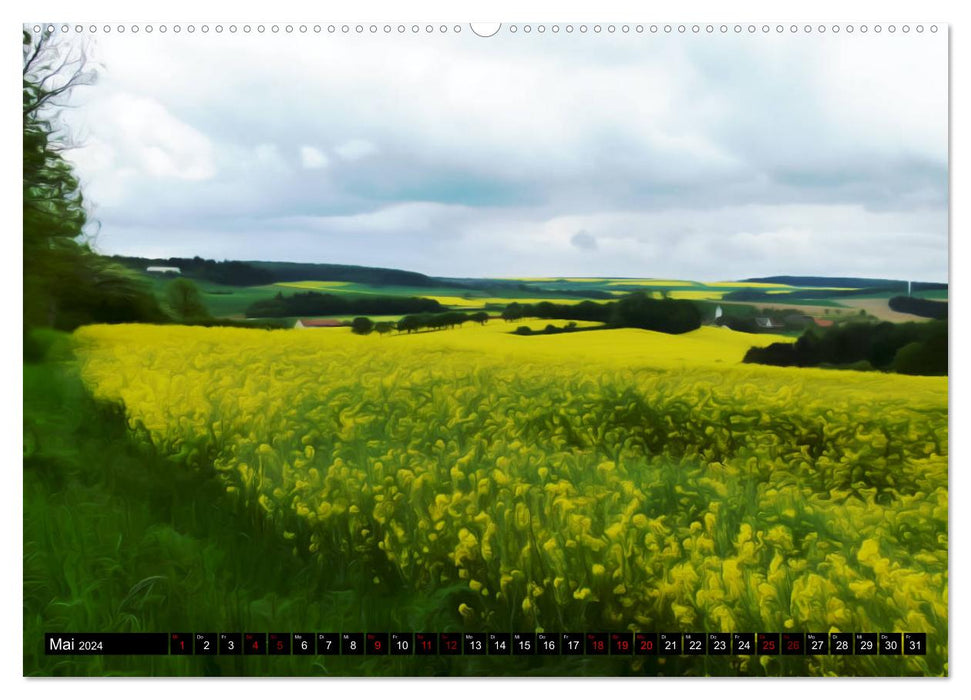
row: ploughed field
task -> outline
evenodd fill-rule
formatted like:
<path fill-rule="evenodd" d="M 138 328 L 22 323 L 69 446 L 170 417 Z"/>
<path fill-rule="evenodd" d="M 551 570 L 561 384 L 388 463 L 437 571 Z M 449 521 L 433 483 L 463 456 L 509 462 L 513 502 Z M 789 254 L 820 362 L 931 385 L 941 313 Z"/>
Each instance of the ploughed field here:
<path fill-rule="evenodd" d="M 740 365 L 754 337 L 708 326 L 680 337 L 622 328 L 526 338 L 507 333 L 518 325 L 495 321 L 451 331 L 357 337 L 346 328 L 306 331 L 123 325 L 85 327 L 76 332 L 85 381 L 98 397 L 122 401 L 132 430 L 183 468 L 219 471 L 226 496 L 250 505 L 299 555 L 316 557 L 324 568 L 342 571 L 365 599 L 392 589 L 430 598 L 446 590 L 456 628 L 468 631 L 927 631 L 927 657 L 757 657 L 724 660 L 740 671 L 860 674 L 941 674 L 947 671 L 947 378 Z"/>

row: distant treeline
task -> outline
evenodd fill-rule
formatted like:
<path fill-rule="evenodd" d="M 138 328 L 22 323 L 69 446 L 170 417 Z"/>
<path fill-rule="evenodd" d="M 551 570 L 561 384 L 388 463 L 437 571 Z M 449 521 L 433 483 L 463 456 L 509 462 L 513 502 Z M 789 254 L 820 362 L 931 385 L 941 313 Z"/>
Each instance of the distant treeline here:
<path fill-rule="evenodd" d="M 249 263 L 237 261 L 217 261 L 200 257 L 186 258 L 177 257 L 162 259 L 152 259 L 124 256 L 113 256 L 113 260 L 131 269 L 144 272 L 148 266 L 179 267 L 182 276 L 199 280 L 203 280 L 219 284 L 235 286 L 252 286 L 270 284 L 276 281 L 272 273 Z"/>
<path fill-rule="evenodd" d="M 373 332 L 385 334 L 395 330 L 399 332 L 413 333 L 421 330 L 441 330 L 461 325 L 467 322 L 475 322 L 483 324 L 489 320 L 489 314 L 483 311 L 472 313 L 449 311 L 444 313 L 432 314 L 417 314 L 404 316 L 397 323 L 391 322 L 374 322 L 366 317 L 354 318 L 351 324 L 352 332 L 363 335 Z"/>
<path fill-rule="evenodd" d="M 281 282 L 315 280 L 322 281 L 343 281 L 380 286 L 462 287 L 466 285 L 438 280 L 419 273 L 394 269 L 331 264 L 295 263 L 255 261 L 218 261 L 199 257 L 187 258 L 176 257 L 160 259 L 123 256 L 114 256 L 114 260 L 127 267 L 142 272 L 150 266 L 179 267 L 183 276 L 225 285 L 240 286 L 256 286 Z"/>
<path fill-rule="evenodd" d="M 501 296 L 510 289 L 537 297 L 557 297 L 606 300 L 611 299 L 616 299 L 615 295 L 609 291 L 593 289 L 553 289 L 521 283 L 495 283 L 491 281 L 488 285 L 482 287 L 483 291 L 489 292 L 496 296 Z"/>
<path fill-rule="evenodd" d="M 896 296 L 889 300 L 889 306 L 892 310 L 896 311 L 939 320 L 947 319 L 948 315 L 948 303 L 946 302 L 932 300 L 915 297 Z"/>
<path fill-rule="evenodd" d="M 552 324 L 547 324 L 543 330 L 534 330 L 528 326 L 519 326 L 514 332 L 514 334 L 527 336 L 534 335 L 548 335 L 577 332 L 587 330 L 597 330 L 598 328 L 588 329 L 590 328 L 578 328 L 576 322 L 572 321 L 562 327 L 558 327 Z"/>
<path fill-rule="evenodd" d="M 280 292 L 273 298 L 256 301 L 247 308 L 246 313 L 247 317 L 281 317 L 335 315 L 384 315 L 443 312 L 445 308 L 437 301 L 429 298 L 370 295 L 343 296 L 332 294 L 324 294 L 312 291 L 285 296 Z"/>
<path fill-rule="evenodd" d="M 598 299 L 617 299 L 616 295 L 607 290 L 580 287 L 574 288 L 550 288 L 517 280 L 507 280 L 492 278 L 453 278 L 441 277 L 436 279 L 440 282 L 477 290 L 491 296 L 502 297 L 510 290 L 527 294 L 532 297 Z M 554 282 L 559 280 L 549 280 Z"/>
<path fill-rule="evenodd" d="M 375 286 L 398 286 L 460 288 L 467 288 L 463 284 L 442 280 L 415 272 L 398 269 L 332 264 L 248 261 L 248 263 L 270 272 L 274 282 L 317 280 L 332 281 L 342 281 Z"/>
<path fill-rule="evenodd" d="M 775 343 L 763 348 L 752 347 L 745 355 L 743 362 L 783 366 L 809 367 L 814 366 L 830 366 L 857 369 L 875 369 L 915 375 L 946 375 L 948 371 L 948 325 L 946 321 L 895 324 L 886 322 L 876 324 L 852 323 L 832 327 L 823 331 L 813 329 L 806 332 L 795 343 Z"/>
<path fill-rule="evenodd" d="M 537 318 L 600 322 L 613 327 L 629 327 L 675 334 L 687 332 L 700 327 L 702 318 L 699 308 L 689 300 L 653 299 L 641 291 L 624 297 L 615 302 L 601 303 L 586 301 L 576 304 L 558 304 L 546 301 L 535 304 L 521 304 L 516 302 L 509 304 L 502 313 L 502 318 L 509 321 L 532 317 Z"/>

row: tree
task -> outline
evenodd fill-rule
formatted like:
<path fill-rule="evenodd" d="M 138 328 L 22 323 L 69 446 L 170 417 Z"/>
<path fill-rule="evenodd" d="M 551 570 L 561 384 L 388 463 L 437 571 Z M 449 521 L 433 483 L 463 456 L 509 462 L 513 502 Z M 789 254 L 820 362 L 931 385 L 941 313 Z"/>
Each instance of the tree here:
<path fill-rule="evenodd" d="M 490 318 L 488 313 L 484 311 L 474 312 L 470 317 L 471 321 L 479 323 L 480 325 L 484 325 Z"/>
<path fill-rule="evenodd" d="M 630 327 L 675 334 L 687 332 L 699 328 L 701 324 L 701 313 L 695 305 L 685 300 L 664 299 L 660 300 L 652 299 L 642 292 L 636 292 L 621 299 L 614 309 L 614 326 Z"/>
<path fill-rule="evenodd" d="M 413 315 L 409 315 L 400 319 L 397 324 L 397 330 L 400 332 L 406 332 L 410 334 L 418 330 L 420 327 L 419 318 Z"/>
<path fill-rule="evenodd" d="M 70 330 L 83 323 L 96 322 L 165 321 L 165 316 L 147 287 L 120 266 L 105 260 L 93 252 L 84 231 L 88 219 L 80 183 L 64 153 L 73 145 L 60 117 L 74 88 L 93 84 L 96 76 L 87 66 L 83 45 L 72 39 L 56 39 L 48 32 L 34 33 L 23 31 L 23 233 L 24 327 L 47 326 Z"/>
<path fill-rule="evenodd" d="M 381 335 L 384 335 L 391 332 L 395 327 L 395 323 L 384 321 L 375 323 L 374 330 Z"/>
<path fill-rule="evenodd" d="M 523 306 L 517 302 L 512 302 L 503 311 L 501 315 L 502 318 L 507 321 L 513 321 L 523 318 Z"/>
<path fill-rule="evenodd" d="M 87 218 L 79 182 L 64 154 L 67 147 L 67 139 L 60 124 L 59 111 L 74 88 L 93 83 L 94 75 L 84 69 L 84 56 L 79 56 L 69 47 L 58 45 L 46 31 L 34 36 L 25 30 L 23 34 L 23 234 L 25 322 L 34 325 L 56 325 L 59 303 L 84 247 L 79 243 Z"/>
<path fill-rule="evenodd" d="M 358 317 L 353 319 L 352 324 L 352 332 L 356 334 L 365 335 L 371 333 L 374 328 L 374 324 L 369 317 Z"/>
<path fill-rule="evenodd" d="M 169 283 L 167 290 L 167 301 L 175 316 L 181 320 L 197 320 L 207 318 L 209 315 L 197 286 L 190 280 L 183 278 L 178 278 Z"/>

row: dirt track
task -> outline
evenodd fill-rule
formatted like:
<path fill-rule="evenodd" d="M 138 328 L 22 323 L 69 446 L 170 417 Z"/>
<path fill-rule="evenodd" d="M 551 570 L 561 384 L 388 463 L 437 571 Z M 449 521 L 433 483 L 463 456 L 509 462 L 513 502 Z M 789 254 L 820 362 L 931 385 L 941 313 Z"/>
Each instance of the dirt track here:
<path fill-rule="evenodd" d="M 845 305 L 852 308 L 865 310 L 868 313 L 880 319 L 893 322 L 924 321 L 928 321 L 928 318 L 906 313 L 895 311 L 889 308 L 887 299 L 846 299 L 839 302 Z"/>
<path fill-rule="evenodd" d="M 736 303 L 752 305 L 758 308 L 775 309 L 792 309 L 816 317 L 832 316 L 836 318 L 850 316 L 862 309 L 871 315 L 879 319 L 893 322 L 926 321 L 930 319 L 914 315 L 895 311 L 889 308 L 887 299 L 864 298 L 860 299 L 845 298 L 840 300 L 842 307 L 798 305 L 781 303 L 743 302 L 734 302 L 720 301 L 721 305 L 730 305 Z"/>

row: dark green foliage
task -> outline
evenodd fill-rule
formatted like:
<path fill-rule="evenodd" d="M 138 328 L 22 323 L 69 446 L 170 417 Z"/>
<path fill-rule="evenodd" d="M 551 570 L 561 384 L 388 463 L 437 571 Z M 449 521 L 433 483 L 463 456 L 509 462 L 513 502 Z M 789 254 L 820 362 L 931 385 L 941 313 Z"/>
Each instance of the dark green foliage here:
<path fill-rule="evenodd" d="M 162 261 L 147 261 L 137 258 L 120 258 L 125 264 L 143 271 L 150 265 L 169 267 L 179 267 L 182 275 L 230 286 L 250 286 L 271 284 L 275 281 L 272 273 L 248 263 L 237 261 L 217 261 L 206 259 L 197 256 L 191 259 L 185 258 L 172 258 Z"/>
<path fill-rule="evenodd" d="M 58 362 L 73 359 L 73 351 L 71 341 L 71 336 L 63 332 L 45 328 L 36 328 L 32 329 L 24 328 L 23 340 L 24 346 L 24 363 L 36 363 L 45 361 Z"/>
<path fill-rule="evenodd" d="M 516 301 L 506 306 L 501 315 L 502 320 L 511 321 L 518 320 L 524 317 L 524 306 Z"/>
<path fill-rule="evenodd" d="M 460 327 L 466 322 L 470 320 L 469 315 L 463 312 L 451 311 L 443 314 L 439 314 L 433 317 L 431 326 L 434 328 L 449 328 Z"/>
<path fill-rule="evenodd" d="M 396 327 L 399 332 L 412 333 L 423 329 L 432 330 L 441 330 L 460 326 L 468 321 L 473 320 L 471 316 L 463 312 L 449 311 L 444 313 L 434 314 L 421 314 L 405 316 L 398 321 Z"/>
<path fill-rule="evenodd" d="M 250 317 L 284 317 L 363 314 L 386 315 L 444 311 L 444 307 L 436 300 L 416 297 L 365 295 L 346 296 L 313 292 L 304 292 L 286 296 L 279 294 L 275 298 L 261 300 L 253 303 L 247 309 L 246 315 Z"/>
<path fill-rule="evenodd" d="M 488 313 L 484 311 L 480 311 L 474 313 L 469 316 L 469 320 L 483 325 L 488 321 L 490 317 Z"/>
<path fill-rule="evenodd" d="M 198 319 L 205 319 L 209 314 L 203 302 L 198 288 L 190 279 L 178 278 L 169 283 L 166 292 L 167 301 L 175 317 L 183 321 L 188 321 Z"/>
<path fill-rule="evenodd" d="M 374 323 L 368 317 L 358 317 L 353 319 L 351 326 L 353 334 L 366 335 L 371 333 L 374 329 Z"/>
<path fill-rule="evenodd" d="M 283 319 L 246 319 L 240 320 L 207 316 L 209 317 L 196 318 L 183 322 L 184 325 L 189 325 L 207 327 L 221 327 L 248 328 L 264 330 L 288 329 L 293 327 L 292 321 Z"/>
<path fill-rule="evenodd" d="M 616 302 L 603 304 L 590 301 L 585 301 L 575 305 L 559 304 L 544 301 L 534 305 L 528 304 L 513 303 L 508 305 L 502 314 L 502 318 L 509 321 L 529 317 L 562 319 L 608 323 L 612 318 Z"/>
<path fill-rule="evenodd" d="M 149 266 L 166 266 L 179 267 L 183 275 L 220 284 L 235 286 L 252 286 L 286 282 L 314 280 L 319 281 L 343 281 L 374 286 L 398 286 L 466 288 L 462 283 L 441 280 L 418 273 L 393 269 L 331 264 L 273 262 L 261 261 L 217 261 L 198 257 L 188 258 L 178 257 L 154 259 L 126 256 L 116 256 L 116 260 L 124 265 L 142 272 Z"/>
<path fill-rule="evenodd" d="M 76 264 L 67 272 L 65 277 L 54 283 L 58 292 L 55 306 L 57 311 L 52 326 L 62 330 L 70 330 L 87 323 L 131 323 L 136 322 L 165 323 L 170 320 L 146 285 L 127 270 L 88 250 L 81 249 L 74 257 Z"/>
<path fill-rule="evenodd" d="M 885 322 L 874 324 L 854 322 L 832 327 L 823 332 L 814 329 L 806 332 L 794 343 L 775 343 L 763 348 L 753 347 L 745 355 L 744 362 L 786 366 L 828 366 L 845 367 L 864 362 L 877 369 L 924 375 L 946 375 L 948 370 L 948 357 L 947 348 L 948 328 L 946 320 L 933 322 L 896 324 Z"/>
<path fill-rule="evenodd" d="M 727 327 L 734 331 L 755 334 L 761 331 L 754 317 L 724 316 L 719 320 L 719 324 Z"/>
<path fill-rule="evenodd" d="M 912 342 L 900 348 L 897 352 L 894 359 L 893 368 L 897 373 L 915 375 L 948 375 L 948 340 L 946 331 L 933 334 L 922 342 Z"/>
<path fill-rule="evenodd" d="M 534 297 L 541 297 L 546 296 L 555 297 L 609 300 L 617 298 L 611 292 L 597 289 L 552 289 L 528 284 L 518 283 L 513 287 L 516 291 L 524 293 Z M 497 296 L 503 296 L 503 292 L 507 290 L 511 285 L 489 286 L 485 290 Z"/>
<path fill-rule="evenodd" d="M 559 304 L 545 301 L 534 304 L 511 303 L 502 313 L 502 318 L 509 321 L 527 318 L 562 319 L 580 321 L 602 322 L 617 328 L 621 327 L 636 328 L 675 334 L 682 333 L 699 328 L 701 324 L 701 311 L 697 305 L 687 300 L 653 299 L 642 292 L 634 292 L 617 301 L 603 304 L 590 301 L 585 301 L 575 305 Z"/>
<path fill-rule="evenodd" d="M 552 324 L 547 324 L 543 330 L 533 330 L 528 326 L 519 326 L 513 333 L 519 335 L 549 335 L 573 332 L 577 332 L 601 330 L 606 327 L 582 328 L 578 328 L 576 322 L 571 322 L 562 327 L 558 327 Z"/>
<path fill-rule="evenodd" d="M 696 305 L 686 300 L 663 299 L 659 300 L 650 298 L 645 293 L 634 293 L 623 298 L 617 303 L 611 321 L 614 326 L 637 328 L 674 334 L 684 333 L 699 328 L 701 324 L 701 313 Z"/>
<path fill-rule="evenodd" d="M 948 318 L 948 303 L 943 301 L 937 301 L 916 297 L 898 296 L 890 299 L 888 303 L 892 310 L 924 317 L 941 320 Z"/>
<path fill-rule="evenodd" d="M 396 327 L 399 332 L 403 332 L 412 333 L 420 329 L 419 320 L 417 316 L 412 315 L 410 316 L 405 316 L 399 320 Z"/>
<path fill-rule="evenodd" d="M 294 263 L 250 261 L 249 264 L 269 272 L 273 277 L 274 282 L 315 280 L 334 281 L 344 281 L 373 286 L 395 286 L 465 288 L 462 284 L 442 281 L 419 273 L 394 269 L 332 264 Z"/>
<path fill-rule="evenodd" d="M 385 321 L 374 323 L 374 331 L 382 335 L 387 334 L 391 332 L 395 329 L 395 324 L 391 322 Z"/>

